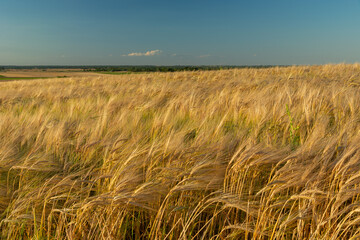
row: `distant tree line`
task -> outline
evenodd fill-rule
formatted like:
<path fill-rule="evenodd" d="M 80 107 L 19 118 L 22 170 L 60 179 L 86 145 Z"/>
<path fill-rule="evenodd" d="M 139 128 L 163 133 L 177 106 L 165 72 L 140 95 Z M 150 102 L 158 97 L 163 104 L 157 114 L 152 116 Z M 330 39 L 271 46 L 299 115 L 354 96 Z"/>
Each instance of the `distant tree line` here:
<path fill-rule="evenodd" d="M 274 67 L 272 66 L 262 65 L 260 66 L 100 66 L 92 68 L 91 71 L 112 72 L 117 72 L 121 71 L 128 72 L 168 72 L 189 71 L 196 71 L 217 70 L 227 69 L 242 68 L 265 68 Z"/>
<path fill-rule="evenodd" d="M 185 71 L 189 71 L 210 70 L 215 70 L 224 69 L 224 67 L 214 66 L 114 66 L 106 66 L 104 67 L 98 67 L 93 70 L 96 71 L 100 71 L 115 72 L 119 71 L 134 72 L 170 72 Z M 225 67 L 227 69 L 231 67 Z"/>
<path fill-rule="evenodd" d="M 58 66 L 60 65 L 54 66 L 49 65 L 47 66 L 0 66 L 0 72 L 9 69 L 38 69 L 42 70 L 47 69 L 80 69 L 83 71 L 109 72 L 122 72 L 120 71 L 127 72 L 168 72 L 189 71 L 193 71 L 216 70 L 226 69 L 243 68 L 268 68 L 277 66 L 282 67 L 287 67 L 284 65 L 281 66 L 277 65 L 259 65 L 249 66 L 245 65 L 241 66 L 230 65 L 204 66 L 205 65 L 199 66 L 181 66 L 183 65 L 175 66 L 159 66 L 145 65 L 141 66 L 137 65 L 136 66 L 132 65 L 116 66 L 105 65 L 101 66 L 102 65 L 70 66 Z"/>

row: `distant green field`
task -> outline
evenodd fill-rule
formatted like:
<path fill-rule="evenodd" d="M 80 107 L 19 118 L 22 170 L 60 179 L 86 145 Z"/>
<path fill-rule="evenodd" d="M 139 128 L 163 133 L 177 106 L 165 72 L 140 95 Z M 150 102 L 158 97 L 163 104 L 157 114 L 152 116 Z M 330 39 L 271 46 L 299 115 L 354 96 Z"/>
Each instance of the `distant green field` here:
<path fill-rule="evenodd" d="M 96 71 L 96 73 L 103 74 L 117 75 L 121 75 L 134 74 L 139 73 L 137 74 L 141 73 L 145 73 L 143 72 L 119 72 L 103 71 Z"/>
<path fill-rule="evenodd" d="M 1 75 L 0 76 L 0 81 L 4 81 L 19 80 L 27 80 L 42 79 L 48 79 L 52 77 L 8 77 Z M 57 76 L 59 77 L 55 77 L 58 78 L 63 78 L 66 76 Z"/>

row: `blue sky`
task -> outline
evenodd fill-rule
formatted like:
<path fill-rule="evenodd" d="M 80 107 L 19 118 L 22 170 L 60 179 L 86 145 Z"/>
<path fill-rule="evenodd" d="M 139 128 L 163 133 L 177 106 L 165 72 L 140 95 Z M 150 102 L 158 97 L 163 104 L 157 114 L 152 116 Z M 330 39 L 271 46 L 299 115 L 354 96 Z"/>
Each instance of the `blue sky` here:
<path fill-rule="evenodd" d="M 143 64 L 162 65 L 247 65 L 270 64 L 319 64 L 344 62 L 349 63 L 360 62 L 360 0 L 199 0 L 79 0 L 2 0 L 0 6 L 0 65 L 139 65 Z"/>

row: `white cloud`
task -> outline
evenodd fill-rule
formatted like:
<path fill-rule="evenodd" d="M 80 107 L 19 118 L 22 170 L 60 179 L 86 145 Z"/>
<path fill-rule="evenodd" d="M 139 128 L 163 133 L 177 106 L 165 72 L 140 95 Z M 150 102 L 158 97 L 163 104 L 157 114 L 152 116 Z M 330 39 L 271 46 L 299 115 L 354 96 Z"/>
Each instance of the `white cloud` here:
<path fill-rule="evenodd" d="M 124 55 L 122 56 L 151 56 L 158 55 L 163 51 L 159 50 L 150 50 L 152 51 L 148 51 L 144 53 L 135 52 Z"/>
<path fill-rule="evenodd" d="M 205 54 L 207 55 L 202 55 L 198 57 L 200 58 L 206 58 L 212 56 L 209 54 Z"/>

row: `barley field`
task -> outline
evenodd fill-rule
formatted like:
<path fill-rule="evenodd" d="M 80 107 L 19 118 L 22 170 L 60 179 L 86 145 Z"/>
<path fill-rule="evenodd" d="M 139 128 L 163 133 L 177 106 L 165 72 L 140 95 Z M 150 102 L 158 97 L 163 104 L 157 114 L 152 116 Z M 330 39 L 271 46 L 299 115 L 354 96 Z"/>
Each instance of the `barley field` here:
<path fill-rule="evenodd" d="M 24 81 L 0 82 L 0 238 L 5 239 L 268 239 L 355 239 L 360 237 L 360 65 L 337 65 L 282 67 L 263 69 L 242 69 L 190 72 L 86 76 L 67 78 Z"/>

